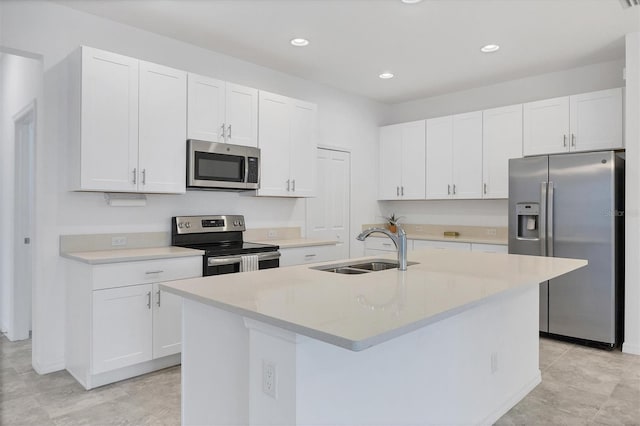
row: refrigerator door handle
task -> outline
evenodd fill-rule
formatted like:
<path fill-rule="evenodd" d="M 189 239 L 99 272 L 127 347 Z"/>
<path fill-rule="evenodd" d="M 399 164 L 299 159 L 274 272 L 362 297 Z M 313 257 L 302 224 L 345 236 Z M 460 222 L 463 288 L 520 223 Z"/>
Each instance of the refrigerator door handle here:
<path fill-rule="evenodd" d="M 553 224 L 554 216 L 554 182 L 548 182 L 547 223 L 548 230 L 547 234 L 548 242 L 548 248 L 547 252 L 549 257 L 554 257 L 554 222 Z"/>
<path fill-rule="evenodd" d="M 547 200 L 548 182 L 541 182 L 540 188 L 540 204 L 539 229 L 539 236 L 541 252 L 541 256 L 547 256 Z"/>

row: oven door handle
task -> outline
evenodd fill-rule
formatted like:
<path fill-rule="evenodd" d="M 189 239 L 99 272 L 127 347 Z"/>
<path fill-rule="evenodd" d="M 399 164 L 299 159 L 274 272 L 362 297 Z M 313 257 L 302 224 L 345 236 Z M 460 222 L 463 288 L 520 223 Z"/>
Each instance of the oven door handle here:
<path fill-rule="evenodd" d="M 228 265 L 233 264 L 240 263 L 242 257 L 238 255 L 232 256 L 210 257 L 207 260 L 207 266 L 215 266 Z M 281 255 L 279 251 L 273 252 L 267 252 L 257 253 L 259 263 L 261 261 L 262 261 L 279 259 Z"/>

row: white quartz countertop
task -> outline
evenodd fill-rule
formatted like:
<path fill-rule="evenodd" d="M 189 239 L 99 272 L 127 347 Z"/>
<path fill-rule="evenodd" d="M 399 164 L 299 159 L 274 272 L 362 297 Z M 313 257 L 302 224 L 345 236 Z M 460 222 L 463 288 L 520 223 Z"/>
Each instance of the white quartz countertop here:
<path fill-rule="evenodd" d="M 408 260 L 420 263 L 409 266 L 405 272 L 394 269 L 355 275 L 346 275 L 311 269 L 309 267 L 345 262 L 331 262 L 175 281 L 161 284 L 163 289 L 184 297 L 297 333 L 355 351 L 363 350 L 492 300 L 558 276 L 586 265 L 584 260 L 501 254 L 495 253 L 419 250 L 408 253 Z M 387 259 L 396 259 L 392 253 Z"/>
<path fill-rule="evenodd" d="M 304 238 L 295 238 L 293 239 L 280 239 L 266 240 L 252 241 L 257 243 L 278 245 L 279 247 L 284 249 L 289 248 L 307 247 L 316 246 L 335 245 L 339 242 L 336 240 L 327 240 Z"/>
<path fill-rule="evenodd" d="M 164 247 L 106 250 L 95 251 L 75 252 L 61 253 L 61 256 L 71 259 L 90 264 L 101 264 L 134 261 L 195 256 L 203 256 L 205 251 L 180 247 L 167 246 Z"/>

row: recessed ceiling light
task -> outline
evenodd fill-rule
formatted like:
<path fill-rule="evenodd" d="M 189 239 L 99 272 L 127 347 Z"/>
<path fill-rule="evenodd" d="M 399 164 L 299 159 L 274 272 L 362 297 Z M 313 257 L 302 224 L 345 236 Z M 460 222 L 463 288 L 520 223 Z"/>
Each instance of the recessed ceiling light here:
<path fill-rule="evenodd" d="M 401 0 L 403 3 L 408 4 L 415 4 L 420 2 L 423 0 Z"/>
<path fill-rule="evenodd" d="M 394 77 L 394 74 L 390 72 L 384 72 L 379 75 L 379 78 L 384 79 L 390 79 Z"/>
<path fill-rule="evenodd" d="M 290 41 L 290 43 L 294 46 L 299 47 L 303 47 L 309 45 L 309 40 L 302 38 L 295 38 Z"/>
<path fill-rule="evenodd" d="M 484 53 L 490 53 L 498 51 L 500 48 L 500 46 L 495 44 L 490 44 L 483 46 L 480 50 Z"/>

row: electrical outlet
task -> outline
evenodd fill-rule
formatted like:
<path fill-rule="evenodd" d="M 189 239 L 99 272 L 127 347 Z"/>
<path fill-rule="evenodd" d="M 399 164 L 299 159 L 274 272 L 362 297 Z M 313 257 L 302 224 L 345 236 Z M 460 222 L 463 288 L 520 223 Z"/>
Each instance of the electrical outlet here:
<path fill-rule="evenodd" d="M 125 236 L 115 236 L 117 237 L 112 237 L 112 240 L 111 245 L 114 246 L 126 246 L 127 242 L 127 237 Z"/>
<path fill-rule="evenodd" d="M 494 374 L 498 371 L 498 356 L 497 352 L 492 352 L 491 355 L 491 373 Z"/>
<path fill-rule="evenodd" d="M 269 239 L 270 238 L 276 238 L 277 236 L 277 231 L 275 230 L 269 230 L 267 235 Z"/>
<path fill-rule="evenodd" d="M 486 231 L 487 235 L 492 236 L 496 236 L 497 232 L 496 228 L 488 228 Z"/>
<path fill-rule="evenodd" d="M 270 361 L 263 360 L 262 367 L 262 389 L 265 394 L 277 400 L 277 371 L 276 364 Z"/>

